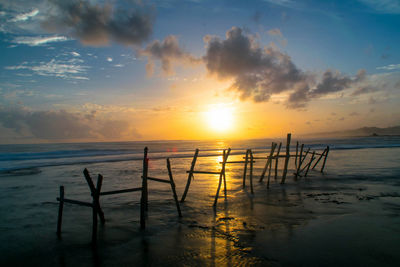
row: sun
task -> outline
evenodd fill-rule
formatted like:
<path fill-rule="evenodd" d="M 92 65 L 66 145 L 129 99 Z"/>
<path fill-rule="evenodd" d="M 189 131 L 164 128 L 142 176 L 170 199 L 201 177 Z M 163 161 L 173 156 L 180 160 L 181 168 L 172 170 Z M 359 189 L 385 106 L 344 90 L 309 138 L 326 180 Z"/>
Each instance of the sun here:
<path fill-rule="evenodd" d="M 217 104 L 219 105 L 214 105 L 207 111 L 204 114 L 205 119 L 207 123 L 210 128 L 211 129 L 218 132 L 224 132 L 230 130 L 233 126 L 234 123 L 233 108 L 228 106 L 224 104 Z"/>

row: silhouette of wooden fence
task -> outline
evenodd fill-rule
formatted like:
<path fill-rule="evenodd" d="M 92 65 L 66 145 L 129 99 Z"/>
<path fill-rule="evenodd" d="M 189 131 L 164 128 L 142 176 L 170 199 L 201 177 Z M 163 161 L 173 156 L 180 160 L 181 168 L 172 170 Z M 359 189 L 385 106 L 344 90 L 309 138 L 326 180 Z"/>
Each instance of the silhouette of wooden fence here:
<path fill-rule="evenodd" d="M 169 179 L 162 179 L 148 176 L 148 149 L 147 146 L 144 150 L 143 166 L 142 181 L 142 186 L 140 187 L 117 190 L 101 192 L 103 177 L 100 173 L 98 176 L 96 188 L 94 185 L 93 180 L 89 173 L 89 171 L 85 168 L 83 172 L 85 178 L 88 184 L 91 194 L 92 202 L 87 202 L 65 198 L 65 191 L 64 186 L 60 186 L 60 195 L 57 199 L 59 202 L 59 207 L 57 227 L 57 233 L 58 237 L 61 237 L 61 232 L 64 203 L 75 204 L 75 205 L 84 206 L 92 208 L 92 244 L 96 244 L 97 238 L 97 216 L 99 216 L 101 223 L 105 223 L 104 213 L 100 206 L 100 196 L 105 195 L 112 195 L 132 192 L 141 191 L 140 208 L 140 223 L 141 229 L 145 229 L 146 224 L 145 219 L 145 215 L 148 209 L 148 189 L 147 185 L 149 180 L 164 183 L 170 184 L 174 200 L 175 201 L 179 217 L 182 217 L 181 211 L 176 192 L 169 158 L 166 159 L 168 173 Z"/>
<path fill-rule="evenodd" d="M 226 179 L 225 172 L 225 168 L 227 161 L 228 158 L 230 154 L 231 150 L 229 147 L 227 150 L 223 150 L 223 160 L 221 164 L 221 170 L 219 171 L 206 171 L 194 170 L 197 159 L 199 153 L 199 149 L 196 149 L 191 165 L 191 167 L 189 171 L 187 171 L 188 175 L 187 183 L 183 194 L 180 202 L 184 202 L 188 192 L 191 182 L 191 181 L 194 177 L 193 173 L 194 174 L 204 174 L 219 175 L 219 181 L 214 201 L 213 206 L 216 207 L 219 195 L 220 188 L 223 180 L 224 184 L 224 187 L 225 197 L 227 193 Z"/>

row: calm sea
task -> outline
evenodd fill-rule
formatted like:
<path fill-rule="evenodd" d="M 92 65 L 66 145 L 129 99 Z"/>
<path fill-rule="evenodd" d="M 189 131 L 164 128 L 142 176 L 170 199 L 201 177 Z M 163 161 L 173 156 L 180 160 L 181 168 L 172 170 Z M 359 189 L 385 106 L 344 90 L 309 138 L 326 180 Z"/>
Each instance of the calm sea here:
<path fill-rule="evenodd" d="M 305 262 L 315 263 L 312 256 L 306 259 L 300 257 L 308 253 L 295 254 L 303 246 L 307 252 L 309 244 L 301 244 L 292 249 L 291 256 L 286 258 L 287 247 L 293 243 L 293 228 L 298 235 L 309 228 L 298 228 L 299 223 L 310 226 L 315 218 L 325 218 L 326 214 L 337 215 L 353 214 L 351 218 L 361 218 L 373 208 L 377 213 L 368 217 L 378 220 L 389 218 L 383 223 L 379 223 L 376 228 L 365 228 L 366 233 L 391 226 L 398 222 L 398 189 L 400 185 L 400 136 L 354 138 L 298 140 L 313 150 L 321 151 L 329 144 L 330 150 L 324 173 L 320 174 L 320 165 L 310 172 L 307 179 L 294 180 L 292 175 L 295 169 L 294 160 L 290 159 L 288 175 L 285 186 L 279 184 L 284 160 L 279 161 L 276 181 L 272 170 L 271 188 L 267 190 L 265 184 L 257 182 L 266 160 L 257 160 L 254 169 L 254 197 L 250 196 L 248 186 L 242 190 L 243 164 L 229 164 L 226 169 L 227 189 L 226 203 L 221 195 L 218 216 L 213 215 L 211 207 L 218 183 L 218 175 L 195 175 L 182 210 L 184 215 L 183 220 L 178 220 L 174 201 L 168 184 L 149 181 L 149 201 L 148 228 L 143 242 L 139 226 L 140 192 L 102 197 L 101 201 L 108 225 L 98 231 L 103 253 L 95 254 L 85 246 L 90 242 L 91 212 L 89 208 L 72 205 L 64 205 L 63 240 L 59 242 L 55 236 L 57 218 L 59 186 L 64 185 L 66 197 L 83 201 L 91 201 L 90 192 L 82 173 L 87 167 L 95 180 L 99 172 L 104 176 L 102 191 L 140 187 L 141 181 L 143 149 L 146 145 L 149 149 L 149 177 L 168 178 L 165 158 L 170 157 L 178 198 L 182 197 L 195 148 L 201 149 L 196 166 L 197 170 L 216 171 L 220 169 L 221 149 L 232 148 L 232 155 L 229 160 L 242 160 L 246 149 L 250 148 L 260 155 L 268 153 L 272 141 L 283 143 L 281 152 L 285 151 L 286 138 L 279 140 L 205 141 L 169 141 L 12 145 L 0 145 L 0 261 L 8 265 L 37 265 L 67 265 L 98 266 L 98 261 L 111 263 L 117 258 L 123 261 L 128 256 L 130 264 L 137 261 L 145 265 L 159 258 L 161 263 L 173 266 L 178 261 L 184 260 L 183 265 L 212 265 L 211 259 L 220 258 L 228 263 L 233 259 L 230 253 L 238 253 L 237 263 L 250 265 L 266 258 L 275 257 L 291 265 L 293 255 L 297 255 Z M 366 242 L 366 249 L 375 248 L 375 242 L 384 242 L 383 250 L 399 243 L 392 231 Z M 276 241 L 262 239 L 275 236 L 276 230 L 284 233 L 285 238 L 277 238 L 277 243 L 268 250 L 260 250 Z M 337 247 L 342 248 L 343 243 L 358 240 L 358 236 L 339 243 Z M 369 253 L 357 250 L 355 245 L 349 254 L 362 252 L 368 258 Z M 293 137 L 290 149 L 294 154 L 297 140 Z M 165 247 L 165 242 L 175 242 L 172 251 Z M 346 229 L 350 224 L 333 229 Z M 316 240 L 314 250 L 320 248 Z M 282 247 L 282 256 L 276 250 Z M 143 247 L 145 241 L 151 248 Z M 282 240 L 289 240 L 280 247 Z M 325 234 L 324 227 L 319 234 Z M 344 248 L 340 253 L 347 253 Z"/>
<path fill-rule="evenodd" d="M 0 174 L 22 174 L 37 173 L 42 167 L 109 162 L 135 161 L 143 159 L 143 150 L 146 145 L 149 149 L 150 157 L 154 159 L 160 159 L 168 157 L 173 158 L 183 158 L 192 157 L 195 149 L 199 148 L 201 152 L 199 156 L 213 156 L 220 155 L 222 149 L 231 148 L 231 155 L 243 154 L 246 149 L 251 148 L 256 153 L 261 153 L 269 151 L 272 141 L 283 143 L 282 151 L 284 151 L 286 140 L 259 139 L 255 140 L 229 141 L 158 141 L 136 142 L 113 142 L 91 143 L 75 143 L 16 145 L 0 145 Z M 393 148 L 400 147 L 400 137 L 396 136 L 389 136 L 385 137 L 369 137 L 330 139 L 313 139 L 299 140 L 312 150 L 323 150 L 328 144 L 331 151 L 340 150 L 349 150 L 383 148 Z M 291 147 L 291 153 L 294 153 L 297 140 L 292 140 Z"/>

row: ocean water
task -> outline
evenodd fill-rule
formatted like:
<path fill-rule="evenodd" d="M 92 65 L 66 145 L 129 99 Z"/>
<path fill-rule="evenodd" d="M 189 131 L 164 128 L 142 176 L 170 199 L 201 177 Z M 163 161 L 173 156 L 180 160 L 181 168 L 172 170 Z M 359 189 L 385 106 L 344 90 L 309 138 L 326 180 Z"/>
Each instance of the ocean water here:
<path fill-rule="evenodd" d="M 98 173 L 104 176 L 102 191 L 139 187 L 141 182 L 143 150 L 146 145 L 149 149 L 149 177 L 168 178 L 165 158 L 170 157 L 179 200 L 183 192 L 194 151 L 198 147 L 200 151 L 196 170 L 219 171 L 222 149 L 232 148 L 230 160 L 242 160 L 246 149 L 251 148 L 258 155 L 267 155 L 272 141 L 283 142 L 281 153 L 285 151 L 285 139 L 275 139 L 231 141 L 171 141 L 16 145 L 0 145 L 0 260 L 8 264 L 53 265 L 67 266 L 127 265 L 214 265 L 235 266 L 239 263 L 245 265 L 320 265 L 352 264 L 356 266 L 375 264 L 391 266 L 399 262 L 400 220 L 400 137 L 392 136 L 351 138 L 299 140 L 312 150 L 321 151 L 329 144 L 330 150 L 324 173 L 319 172 L 321 164 L 306 177 L 294 181 L 294 159 L 290 161 L 287 182 L 281 186 L 280 181 L 284 159 L 279 160 L 276 180 L 272 169 L 271 188 L 266 190 L 266 184 L 257 182 L 266 160 L 256 160 L 254 168 L 254 196 L 250 194 L 248 179 L 246 189 L 242 188 L 243 164 L 227 164 L 227 194 L 222 190 L 216 213 L 211 207 L 218 183 L 218 175 L 195 175 L 185 202 L 182 206 L 183 219 L 178 218 L 169 185 L 149 181 L 149 208 L 146 232 L 140 232 L 139 225 L 140 192 L 101 197 L 101 203 L 107 223 L 99 229 L 99 249 L 95 252 L 90 248 L 91 226 L 91 212 L 88 208 L 66 204 L 64 210 L 62 241 L 57 239 L 55 233 L 57 219 L 59 186 L 65 185 L 65 197 L 90 202 L 90 193 L 81 171 L 87 167 L 95 181 Z M 342 228 L 354 229 L 354 223 L 365 227 L 356 229 L 360 235 L 378 231 L 379 235 L 368 236 L 363 244 L 358 243 L 354 231 L 346 234 L 337 230 Z M 308 246 L 320 252 L 323 257 L 309 255 L 299 247 Z M 345 250 L 340 245 L 335 234 L 353 246 Z M 341 253 L 342 257 L 324 252 L 319 244 L 325 240 L 323 248 Z M 293 137 L 290 149 L 294 154 L 297 139 Z M 373 245 L 377 242 L 388 248 L 384 251 Z M 370 226 L 364 226 L 364 217 L 370 218 Z M 359 253 L 360 257 L 351 258 L 351 253 Z"/>

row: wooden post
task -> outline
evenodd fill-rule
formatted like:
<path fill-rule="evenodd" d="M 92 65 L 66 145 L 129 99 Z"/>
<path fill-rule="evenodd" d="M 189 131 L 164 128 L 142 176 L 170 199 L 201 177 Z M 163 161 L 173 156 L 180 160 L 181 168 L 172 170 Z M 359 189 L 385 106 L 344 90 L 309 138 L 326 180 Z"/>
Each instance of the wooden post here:
<path fill-rule="evenodd" d="M 299 156 L 297 169 L 295 175 L 295 179 L 297 179 L 297 177 L 298 177 L 300 173 L 299 174 L 301 166 L 303 157 L 302 156 L 303 151 L 304 147 L 304 144 L 302 144 L 300 149 L 300 153 Z"/>
<path fill-rule="evenodd" d="M 96 245 L 97 241 L 97 214 L 98 214 L 96 202 L 95 198 L 93 198 L 92 211 L 92 216 L 93 220 L 92 225 L 92 245 Z"/>
<path fill-rule="evenodd" d="M 305 161 L 308 154 L 310 150 L 310 148 L 308 148 L 301 160 L 300 163 L 301 165 L 299 166 L 301 166 L 304 161 Z M 304 171 L 307 167 L 307 163 L 302 169 L 300 168 L 299 167 L 299 171 L 298 173 L 300 176 L 300 173 Z"/>
<path fill-rule="evenodd" d="M 64 186 L 60 186 L 60 190 L 59 207 L 58 217 L 57 230 L 57 235 L 60 239 L 61 235 L 62 219 L 63 212 L 64 198 Z"/>
<path fill-rule="evenodd" d="M 271 166 L 272 164 L 272 157 L 275 149 L 277 145 L 277 143 L 273 143 L 271 149 L 270 155 L 268 159 L 268 160 L 270 164 Z M 270 174 L 268 177 L 267 184 L 267 188 L 269 188 L 270 180 Z"/>
<path fill-rule="evenodd" d="M 93 199 L 93 203 L 94 203 L 97 205 L 96 210 L 97 211 L 101 221 L 104 225 L 105 221 L 104 214 L 100 206 L 99 201 L 94 201 L 95 198 L 99 198 L 99 194 L 97 194 L 97 190 L 90 175 L 88 170 L 85 168 L 83 172 L 85 178 L 87 182 L 91 192 L 91 195 Z M 100 175 L 98 177 L 97 186 L 101 187 L 103 177 Z"/>
<path fill-rule="evenodd" d="M 310 148 L 308 148 L 304 155 L 303 159 L 302 160 L 304 161 L 308 154 L 310 150 Z"/>
<path fill-rule="evenodd" d="M 100 194 L 102 185 L 103 177 L 101 174 L 98 174 L 97 184 L 96 189 L 97 194 L 96 195 L 96 201 L 97 209 L 100 220 L 102 224 L 105 224 L 105 220 L 104 213 L 100 207 Z"/>
<path fill-rule="evenodd" d="M 251 194 L 254 194 L 253 187 L 253 163 L 254 159 L 253 158 L 253 154 L 251 149 L 249 149 L 250 159 L 250 180 Z"/>
<path fill-rule="evenodd" d="M 147 157 L 148 149 L 146 146 L 144 150 L 143 167 L 142 187 L 141 201 L 140 204 L 141 204 L 140 217 L 140 221 L 141 229 L 145 229 L 145 215 L 147 208 L 147 181 L 148 163 L 148 159 Z"/>
<path fill-rule="evenodd" d="M 315 151 L 313 151 L 310 161 L 307 167 L 307 169 L 304 175 L 304 177 L 306 177 L 310 168 L 311 165 L 315 158 Z"/>
<path fill-rule="evenodd" d="M 285 160 L 283 173 L 282 176 L 281 184 L 284 184 L 286 178 L 288 165 L 290 157 L 290 148 L 291 134 L 289 133 L 288 132 L 287 137 L 286 152 L 286 156 Z"/>
<path fill-rule="evenodd" d="M 281 144 L 279 144 L 276 156 L 278 157 L 276 157 L 275 166 L 275 180 L 277 180 L 278 166 L 279 156 L 282 144 L 282 142 L 279 143 Z"/>
<path fill-rule="evenodd" d="M 198 155 L 199 151 L 199 149 L 196 149 L 191 165 L 190 172 L 189 170 L 188 178 L 184 193 L 183 194 L 181 200 L 181 202 L 184 202 L 185 199 L 190 186 L 191 180 L 193 176 L 193 172 Z"/>
<path fill-rule="evenodd" d="M 220 189 L 222 181 L 223 176 L 225 172 L 225 168 L 226 162 L 230 153 L 231 149 L 229 147 L 227 151 L 227 152 L 224 157 L 223 160 L 222 166 L 219 179 L 219 183 L 218 185 L 216 194 L 213 206 L 216 207 L 218 199 Z"/>
<path fill-rule="evenodd" d="M 314 169 L 318 163 L 319 163 L 321 159 L 325 154 L 327 149 L 324 149 L 324 150 L 320 155 L 318 159 L 314 165 L 313 165 L 312 169 Z"/>
<path fill-rule="evenodd" d="M 260 177 L 259 182 L 262 182 L 263 178 L 264 179 L 266 171 L 270 164 L 272 164 L 273 150 L 275 149 L 276 145 L 276 143 L 272 142 L 271 147 L 270 153 L 268 157 L 267 156 L 267 161 L 265 166 Z"/>
<path fill-rule="evenodd" d="M 248 161 L 249 149 L 247 149 L 246 152 L 245 163 L 243 177 L 243 188 L 245 188 L 245 183 L 247 168 Z"/>
<path fill-rule="evenodd" d="M 181 211 L 178 199 L 175 188 L 175 184 L 173 179 L 171 167 L 170 163 L 170 159 L 168 158 L 166 159 L 167 163 L 168 175 L 169 175 L 171 187 L 173 194 L 173 195 L 176 205 L 178 211 L 179 217 L 182 217 Z"/>
<path fill-rule="evenodd" d="M 224 191 L 225 197 L 227 194 L 227 190 L 226 186 L 227 188 L 226 182 L 225 171 L 223 174 L 224 187 Z M 225 148 L 223 151 L 223 160 L 225 157 Z"/>
<path fill-rule="evenodd" d="M 323 172 L 326 162 L 329 151 L 329 146 L 327 146 L 325 157 L 323 163 L 321 170 L 321 174 Z"/>
<path fill-rule="evenodd" d="M 299 143 L 297 140 L 296 145 L 296 151 L 295 162 L 295 166 L 297 170 L 297 166 L 298 162 L 297 160 L 298 158 L 298 153 Z"/>

